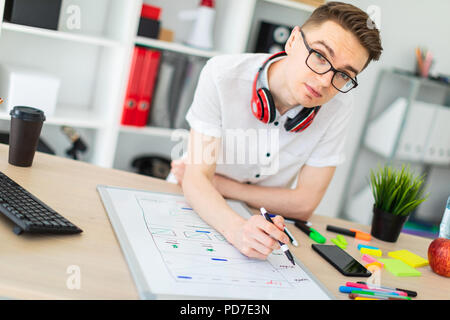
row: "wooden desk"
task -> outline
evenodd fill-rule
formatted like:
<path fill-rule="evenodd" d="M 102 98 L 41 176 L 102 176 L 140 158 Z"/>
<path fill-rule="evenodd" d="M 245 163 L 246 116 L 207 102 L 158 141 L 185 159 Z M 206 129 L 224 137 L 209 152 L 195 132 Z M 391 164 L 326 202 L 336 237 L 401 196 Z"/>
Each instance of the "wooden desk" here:
<path fill-rule="evenodd" d="M 15 167 L 8 164 L 8 147 L 0 144 L 0 170 L 85 231 L 78 235 L 16 235 L 12 232 L 13 224 L 0 214 L 0 297 L 23 299 L 140 299 L 120 247 L 96 189 L 98 184 L 126 187 L 154 191 L 177 193 L 182 192 L 179 187 L 161 180 L 117 170 L 101 168 L 85 163 L 43 154 L 37 153 L 32 167 L 28 168 Z M 298 248 L 291 247 L 293 252 L 337 298 L 348 299 L 346 295 L 338 293 L 338 287 L 348 281 L 357 281 L 365 279 L 344 277 L 314 252 L 311 248 L 311 241 L 300 230 L 288 224 L 289 228 L 300 243 Z M 382 285 L 395 286 L 415 290 L 419 293 L 418 299 L 450 299 L 450 286 L 442 285 L 450 280 L 433 273 L 428 266 L 419 269 L 422 273 L 422 277 L 412 278 L 396 278 L 386 271 L 382 271 Z M 379 247 L 385 252 L 397 249 L 408 249 L 424 257 L 427 257 L 427 249 L 431 240 L 403 234 L 395 245 L 374 240 L 370 243 Z M 353 227 L 368 231 L 367 227 L 341 220 L 316 215 L 311 220 L 317 230 L 329 239 L 336 235 L 325 231 L 326 224 L 348 227 Z M 71 275 L 68 271 L 69 266 L 79 266 L 81 274 L 81 289 L 69 289 L 66 283 Z M 349 243 L 347 252 L 359 259 L 355 241 L 346 236 Z"/>

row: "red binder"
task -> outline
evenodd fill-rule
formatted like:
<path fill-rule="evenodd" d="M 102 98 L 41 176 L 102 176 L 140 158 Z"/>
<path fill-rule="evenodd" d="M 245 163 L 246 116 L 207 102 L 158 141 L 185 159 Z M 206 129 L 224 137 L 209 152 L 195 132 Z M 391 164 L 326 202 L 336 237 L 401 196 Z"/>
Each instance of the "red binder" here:
<path fill-rule="evenodd" d="M 144 48 L 136 46 L 134 49 L 133 55 L 128 82 L 127 90 L 122 113 L 121 124 L 124 125 L 134 125 L 135 119 L 136 117 L 137 105 L 139 97 L 139 87 L 141 74 L 142 70 L 142 66 L 144 59 L 146 50 Z"/>
<path fill-rule="evenodd" d="M 147 18 L 148 19 L 159 20 L 161 12 L 161 8 L 155 6 L 144 4 L 143 3 L 141 13 L 141 17 Z"/>
<path fill-rule="evenodd" d="M 154 50 L 146 49 L 145 55 L 142 66 L 142 71 L 140 81 L 139 96 L 134 124 L 136 126 L 141 126 L 139 127 L 146 126 L 149 114 L 152 98 L 161 57 L 161 52 Z"/>

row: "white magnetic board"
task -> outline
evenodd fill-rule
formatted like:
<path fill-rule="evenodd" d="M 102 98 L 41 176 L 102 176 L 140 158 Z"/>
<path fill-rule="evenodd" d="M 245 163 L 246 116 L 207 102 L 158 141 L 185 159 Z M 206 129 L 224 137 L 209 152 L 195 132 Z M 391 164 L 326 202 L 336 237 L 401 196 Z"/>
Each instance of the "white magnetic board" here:
<path fill-rule="evenodd" d="M 274 251 L 265 261 L 248 258 L 242 254 L 219 233 L 201 219 L 187 203 L 182 195 L 137 190 L 106 186 L 98 186 L 97 188 L 116 234 L 142 299 L 169 298 L 252 299 L 331 299 L 331 295 L 307 270 L 297 259 L 294 267 L 280 250 Z M 244 204 L 236 201 L 226 201 L 236 212 L 247 218 L 251 215 Z"/>

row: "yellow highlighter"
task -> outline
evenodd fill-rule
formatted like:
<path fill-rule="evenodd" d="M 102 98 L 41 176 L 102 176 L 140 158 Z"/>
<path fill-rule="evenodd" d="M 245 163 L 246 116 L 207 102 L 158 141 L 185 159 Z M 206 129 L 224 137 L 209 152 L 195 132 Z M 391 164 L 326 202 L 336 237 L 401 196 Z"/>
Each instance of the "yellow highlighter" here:
<path fill-rule="evenodd" d="M 382 251 L 379 249 L 373 249 L 365 248 L 361 248 L 360 251 L 362 254 L 366 254 L 374 256 L 381 257 L 382 255 Z"/>

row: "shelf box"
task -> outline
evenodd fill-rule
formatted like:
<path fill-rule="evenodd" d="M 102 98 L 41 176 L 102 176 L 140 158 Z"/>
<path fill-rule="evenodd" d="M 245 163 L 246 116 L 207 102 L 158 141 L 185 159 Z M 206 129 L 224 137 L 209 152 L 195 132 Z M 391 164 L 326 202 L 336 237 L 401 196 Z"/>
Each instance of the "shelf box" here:
<path fill-rule="evenodd" d="M 450 107 L 435 105 L 434 116 L 433 122 L 428 135 L 428 143 L 426 146 L 424 158 L 423 160 L 425 163 L 442 165 L 446 166 L 450 165 Z"/>
<path fill-rule="evenodd" d="M 399 97 L 379 116 L 369 124 L 365 141 L 365 145 L 375 152 L 387 158 L 394 157 L 398 159 L 412 161 L 421 161 L 432 164 L 441 164 L 445 165 L 450 163 L 450 133 L 448 123 L 450 123 L 450 110 L 448 107 L 417 101 L 412 102 L 407 113 L 407 106 L 408 102 L 406 98 Z M 400 135 L 396 154 L 394 155 L 396 139 Z M 402 126 L 404 120 L 404 126 Z"/>
<path fill-rule="evenodd" d="M 0 95 L 5 101 L 5 105 L 8 110 L 12 110 L 16 106 L 26 106 L 35 107 L 42 110 L 46 116 L 53 115 L 56 105 L 61 80 L 52 74 L 32 68 L 28 68 L 4 63 L 0 65 Z"/>
<path fill-rule="evenodd" d="M 30 0 L 6 0 L 4 14 L 4 21 L 35 27 L 48 29 L 57 30 L 62 0 L 28 1 Z"/>

